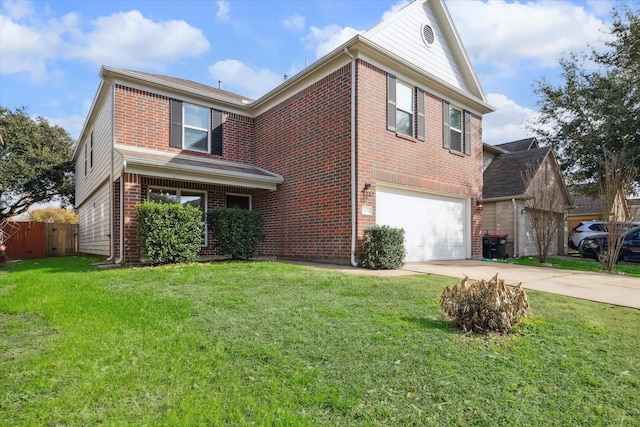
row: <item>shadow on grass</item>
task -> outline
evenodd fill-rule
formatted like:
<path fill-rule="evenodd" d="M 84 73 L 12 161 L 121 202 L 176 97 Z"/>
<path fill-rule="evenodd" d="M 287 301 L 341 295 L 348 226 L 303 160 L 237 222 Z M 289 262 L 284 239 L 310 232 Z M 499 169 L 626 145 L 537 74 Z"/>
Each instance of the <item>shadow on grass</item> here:
<path fill-rule="evenodd" d="M 403 317 L 402 320 L 408 322 L 410 322 L 422 327 L 429 329 L 436 330 L 440 330 L 444 332 L 448 332 L 453 334 L 456 333 L 456 330 L 452 323 L 444 319 L 436 319 L 413 317 Z"/>
<path fill-rule="evenodd" d="M 96 267 L 91 264 L 102 261 L 102 258 L 90 256 L 86 256 L 78 255 L 79 256 L 54 257 L 39 259 L 15 260 L 10 260 L 0 265 L 0 270 L 19 272 L 20 271 L 32 271 L 37 270 L 55 273 L 76 272 L 82 272 L 95 271 Z"/>

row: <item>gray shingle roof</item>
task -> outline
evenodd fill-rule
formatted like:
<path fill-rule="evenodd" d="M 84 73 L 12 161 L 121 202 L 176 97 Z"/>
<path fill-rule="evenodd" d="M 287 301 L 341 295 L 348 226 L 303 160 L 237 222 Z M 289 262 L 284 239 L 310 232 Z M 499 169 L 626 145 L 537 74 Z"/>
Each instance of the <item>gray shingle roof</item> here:
<path fill-rule="evenodd" d="M 124 70 L 130 73 L 133 73 L 163 81 L 173 86 L 182 86 L 204 92 L 210 94 L 214 97 L 221 97 L 233 100 L 239 102 L 248 101 L 252 101 L 252 99 L 230 92 L 192 81 L 184 79 L 168 76 L 132 70 Z"/>
<path fill-rule="evenodd" d="M 571 211 L 571 215 L 601 214 L 603 201 L 601 197 L 596 199 L 589 196 L 583 195 L 574 195 L 572 198 L 575 208 Z"/>
<path fill-rule="evenodd" d="M 524 139 L 510 142 L 496 145 L 496 147 L 500 148 L 504 150 L 512 153 L 522 151 L 538 148 L 537 140 L 534 137 Z"/>
<path fill-rule="evenodd" d="M 483 179 L 483 199 L 488 199 L 520 196 L 524 194 L 528 183 L 524 183 L 523 172 L 529 164 L 537 168 L 551 151 L 551 147 L 543 147 L 541 148 L 534 148 L 516 151 L 496 156 L 484 172 Z M 523 140 L 508 144 L 522 143 Z M 501 144 L 501 149 L 506 144 Z"/>

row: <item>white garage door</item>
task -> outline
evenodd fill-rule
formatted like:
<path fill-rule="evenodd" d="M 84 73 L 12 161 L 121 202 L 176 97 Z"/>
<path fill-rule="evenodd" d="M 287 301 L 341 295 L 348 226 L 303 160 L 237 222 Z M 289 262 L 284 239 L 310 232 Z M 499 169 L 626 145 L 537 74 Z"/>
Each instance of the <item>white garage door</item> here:
<path fill-rule="evenodd" d="M 466 204 L 464 199 L 451 198 L 392 188 L 378 188 L 376 195 L 376 224 L 381 225 L 386 225 L 405 229 L 405 247 L 407 251 L 406 262 L 462 259 L 466 258 Z"/>

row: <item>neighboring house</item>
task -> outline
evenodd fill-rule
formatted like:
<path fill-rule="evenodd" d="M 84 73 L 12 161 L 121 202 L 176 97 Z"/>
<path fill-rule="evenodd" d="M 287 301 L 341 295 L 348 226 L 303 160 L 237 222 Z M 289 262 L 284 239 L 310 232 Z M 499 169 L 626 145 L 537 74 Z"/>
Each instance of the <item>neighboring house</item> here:
<path fill-rule="evenodd" d="M 601 199 L 597 199 L 584 195 L 572 195 L 573 207 L 569 212 L 568 217 L 568 230 L 570 231 L 584 221 L 598 221 L 603 219 L 603 203 Z"/>
<path fill-rule="evenodd" d="M 138 263 L 141 253 L 136 233 L 135 206 L 143 201 L 161 198 L 199 206 L 203 212 L 225 206 L 253 209 L 263 214 L 265 239 L 258 247 L 257 256 L 355 264 L 364 229 L 376 224 L 403 227 L 406 232 L 407 261 L 478 258 L 482 255 L 482 224 L 477 202 L 482 198 L 482 116 L 491 111 L 443 0 L 419 0 L 410 4 L 367 31 L 355 37 L 255 101 L 216 88 L 177 78 L 102 66 L 99 87 L 74 152 L 76 167 L 76 199 L 80 222 L 79 251 L 102 255 L 117 263 Z M 216 255 L 210 231 L 205 231 L 201 255 Z"/>
<path fill-rule="evenodd" d="M 566 254 L 567 250 L 566 229 L 566 218 L 571 202 L 571 198 L 564 183 L 557 161 L 550 147 L 539 147 L 534 137 L 493 146 L 484 143 L 483 162 L 484 166 L 483 183 L 483 208 L 482 215 L 484 232 L 491 234 L 508 234 L 506 251 L 509 256 L 518 256 L 537 255 L 537 250 L 533 237 L 533 231 L 527 211 L 527 200 L 531 198 L 533 191 L 531 181 L 527 181 L 525 171 L 532 166 L 537 178 L 541 173 L 545 182 L 555 186 L 562 199 L 554 213 L 559 216 L 560 224 L 553 239 L 549 255 Z"/>
<path fill-rule="evenodd" d="M 612 211 L 609 215 L 605 215 L 606 205 L 604 198 L 600 197 L 595 198 L 582 194 L 572 195 L 573 207 L 569 212 L 568 219 L 568 230 L 571 230 L 583 221 L 600 221 L 606 219 L 616 221 L 624 221 L 630 214 L 631 221 L 636 221 L 634 218 L 635 212 L 633 204 L 633 199 L 627 201 L 621 193 L 616 199 Z M 576 187 L 571 189 L 576 192 Z"/>
<path fill-rule="evenodd" d="M 627 199 L 627 205 L 630 211 L 631 217 L 633 218 L 633 222 L 640 223 L 640 199 Z"/>

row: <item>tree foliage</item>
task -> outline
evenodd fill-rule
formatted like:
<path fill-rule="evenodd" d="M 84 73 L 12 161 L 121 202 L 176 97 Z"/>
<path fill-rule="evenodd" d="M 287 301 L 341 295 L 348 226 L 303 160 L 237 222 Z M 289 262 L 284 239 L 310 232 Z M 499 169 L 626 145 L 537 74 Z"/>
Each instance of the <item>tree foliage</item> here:
<path fill-rule="evenodd" d="M 534 91 L 537 96 L 540 115 L 532 127 L 541 142 L 552 145 L 563 171 L 571 184 L 582 184 L 589 190 L 588 194 L 595 196 L 606 151 L 613 153 L 640 172 L 640 17 L 627 8 L 622 14 L 614 9 L 614 21 L 611 28 L 612 40 L 607 43 L 608 50 L 600 53 L 594 49 L 584 54 L 573 54 L 561 60 L 562 78 L 560 85 L 554 86 L 545 79 L 538 82 Z M 636 173 L 632 184 L 637 187 L 640 180 L 640 174 Z"/>
<path fill-rule="evenodd" d="M 30 118 L 25 108 L 17 108 L 15 112 L 0 106 L 0 221 L 22 213 L 35 203 L 50 201 L 58 197 L 64 205 L 73 203 L 74 187 L 74 165 L 72 161 L 72 139 L 62 127 L 52 125 L 43 117 Z"/>
<path fill-rule="evenodd" d="M 48 207 L 46 208 L 35 209 L 28 212 L 27 216 L 27 220 L 31 222 L 42 222 L 60 224 L 78 224 L 78 215 L 76 211 L 69 209 L 57 207 Z"/>

